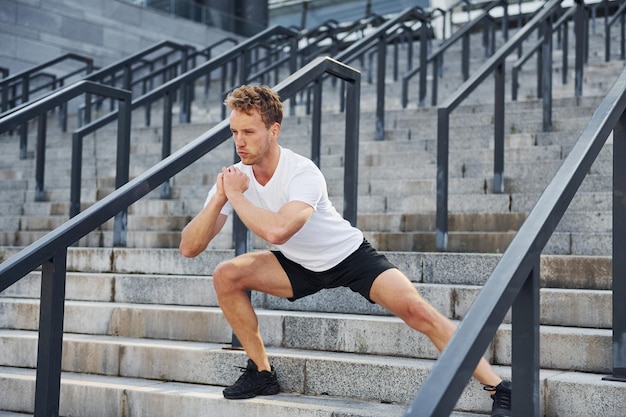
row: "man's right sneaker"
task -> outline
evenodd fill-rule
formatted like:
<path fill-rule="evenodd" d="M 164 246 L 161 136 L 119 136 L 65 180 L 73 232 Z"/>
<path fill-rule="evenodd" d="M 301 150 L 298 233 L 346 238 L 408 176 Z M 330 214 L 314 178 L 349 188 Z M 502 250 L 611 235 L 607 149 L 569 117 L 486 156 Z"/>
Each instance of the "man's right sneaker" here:
<path fill-rule="evenodd" d="M 224 389 L 223 392 L 224 397 L 228 399 L 243 399 L 252 398 L 258 395 L 274 395 L 279 393 L 280 389 L 274 368 L 272 366 L 271 371 L 258 371 L 258 368 L 252 360 L 248 359 L 247 368 L 240 368 L 243 373 L 233 385 Z"/>
<path fill-rule="evenodd" d="M 511 416 L 511 395 L 512 383 L 509 381 L 503 381 L 496 386 L 485 385 L 484 389 L 493 393 L 492 396 L 493 402 L 491 416 L 494 417 L 506 417 Z"/>

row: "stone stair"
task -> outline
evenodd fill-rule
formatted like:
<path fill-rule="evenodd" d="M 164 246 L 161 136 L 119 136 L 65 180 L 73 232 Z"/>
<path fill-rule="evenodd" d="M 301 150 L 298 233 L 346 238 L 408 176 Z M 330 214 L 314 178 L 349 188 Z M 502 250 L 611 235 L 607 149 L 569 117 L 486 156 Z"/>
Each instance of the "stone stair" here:
<path fill-rule="evenodd" d="M 245 362 L 244 352 L 230 349 L 231 332 L 216 302 L 211 275 L 216 264 L 233 256 L 229 223 L 207 251 L 195 259 L 184 259 L 177 250 L 180 229 L 199 210 L 220 166 L 232 163 L 232 145 L 226 143 L 172 179 L 172 199 L 161 200 L 157 189 L 129 208 L 129 248 L 112 248 L 111 220 L 69 249 L 61 404 L 61 416 L 107 416 L 168 415 L 377 417 L 401 416 L 433 366 L 437 353 L 429 341 L 380 308 L 343 289 L 325 291 L 294 303 L 257 293 L 252 294 L 264 338 L 284 392 L 276 396 L 240 401 L 224 401 L 220 391 L 235 380 Z M 541 102 L 532 97 L 534 81 L 526 82 L 520 102 L 507 102 L 506 131 L 505 193 L 492 194 L 493 123 L 490 85 L 453 113 L 450 161 L 450 253 L 434 253 L 436 111 L 430 108 L 388 106 L 385 141 L 374 141 L 374 88 L 364 83 L 360 134 L 358 223 L 369 239 L 409 276 L 423 296 L 452 320 L 461 321 L 516 231 L 565 156 L 624 63 L 591 62 L 586 70 L 585 97 L 573 100 L 573 85 L 555 86 L 554 130 L 541 132 Z M 541 390 L 542 416 L 626 416 L 626 385 L 601 379 L 611 372 L 611 143 L 604 148 L 541 258 Z M 33 202 L 34 160 L 17 160 L 17 138 L 0 135 L 0 243 L 3 261 L 66 220 L 69 210 L 69 144 L 66 135 L 52 132 L 48 140 L 46 182 L 49 202 Z M 0 410 L 0 417 L 33 414 L 38 318 L 39 274 L 34 272 L 0 294 Z M 106 128 L 86 139 L 83 188 L 84 208 L 113 191 L 115 134 Z M 327 178 L 332 201 L 342 210 L 343 115 L 336 113 L 336 102 L 325 97 L 321 167 Z M 160 159 L 160 125 L 141 127 L 141 113 L 135 111 L 130 176 L 137 175 Z M 285 117 L 281 144 L 309 156 L 310 118 L 299 104 L 296 115 Z M 506 317 L 485 355 L 503 377 L 510 377 L 510 319 Z M 491 403 L 476 381 L 471 380 L 455 407 L 455 417 L 488 415 Z M 175 125 L 173 149 L 178 149 L 217 122 L 219 112 L 210 108 L 188 125 Z M 459 81 L 447 78 L 450 90 Z M 268 244 L 256 238 L 256 249 Z M 531 77 L 531 64 L 522 72 Z M 156 109 L 153 121 L 161 120 Z"/>

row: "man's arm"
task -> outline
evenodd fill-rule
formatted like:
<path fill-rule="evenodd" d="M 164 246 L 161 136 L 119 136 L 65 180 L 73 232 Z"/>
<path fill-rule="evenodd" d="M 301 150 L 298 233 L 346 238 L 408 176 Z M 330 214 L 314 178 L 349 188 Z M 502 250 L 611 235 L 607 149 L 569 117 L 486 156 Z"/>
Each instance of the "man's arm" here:
<path fill-rule="evenodd" d="M 185 227 L 181 233 L 181 239 L 179 249 L 183 256 L 188 257 L 194 257 L 203 252 L 211 241 L 219 232 L 226 222 L 227 216 L 219 212 L 227 201 L 223 188 L 223 174 L 219 174 L 217 182 L 217 191 L 205 206 L 193 220 Z"/>
<path fill-rule="evenodd" d="M 293 235 L 301 229 L 311 216 L 314 210 L 312 206 L 302 201 L 291 201 L 283 205 L 277 213 L 255 206 L 243 194 L 247 189 L 249 182 L 247 175 L 232 167 L 231 171 L 223 170 L 224 178 L 224 191 L 230 203 L 243 223 L 255 234 L 272 244 L 282 244 L 289 240 Z"/>

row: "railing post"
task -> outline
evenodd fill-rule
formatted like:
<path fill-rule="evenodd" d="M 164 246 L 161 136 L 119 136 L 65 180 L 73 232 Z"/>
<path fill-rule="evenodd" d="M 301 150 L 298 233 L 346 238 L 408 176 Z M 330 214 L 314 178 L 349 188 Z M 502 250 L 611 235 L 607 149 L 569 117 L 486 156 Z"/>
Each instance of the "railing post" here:
<path fill-rule="evenodd" d="M 71 172 L 70 201 L 70 211 L 69 215 L 70 219 L 80 213 L 81 189 L 82 167 L 82 153 L 83 148 L 82 135 L 76 132 L 72 133 Z"/>
<path fill-rule="evenodd" d="M 463 81 L 467 81 L 469 77 L 469 51 L 470 45 L 469 38 L 469 34 L 464 34 L 462 38 L 462 71 Z"/>
<path fill-rule="evenodd" d="M 54 258 L 44 263 L 42 271 L 37 364 L 36 377 L 35 408 L 34 417 L 50 417 L 59 415 L 59 405 L 61 373 L 64 313 L 67 248 L 59 248 Z"/>
<path fill-rule="evenodd" d="M 312 129 L 311 154 L 311 160 L 320 168 L 321 157 L 320 159 L 321 151 L 321 124 L 322 102 L 322 80 L 320 78 L 314 82 L 313 89 L 313 96 Z"/>
<path fill-rule="evenodd" d="M 495 80 L 494 115 L 494 177 L 493 181 L 494 187 L 494 193 L 504 193 L 504 143 L 505 129 L 504 125 L 505 113 L 505 60 L 502 60 L 496 67 L 494 72 Z"/>
<path fill-rule="evenodd" d="M 613 131 L 613 249 L 612 263 L 613 317 L 613 374 L 603 379 L 626 382 L 626 305 L 624 301 L 626 297 L 626 187 L 626 164 L 624 164 L 623 157 L 626 152 L 626 111 L 621 116 Z"/>
<path fill-rule="evenodd" d="M 449 158 L 448 154 L 449 148 L 449 118 L 450 116 L 448 108 L 438 108 L 437 141 L 437 175 L 436 206 L 436 249 L 443 251 L 447 249 L 448 239 L 448 168 Z"/>
<path fill-rule="evenodd" d="M 583 69 L 585 37 L 585 16 L 586 14 L 583 0 L 576 0 L 576 10 L 574 18 L 575 46 L 575 97 L 582 97 Z"/>
<path fill-rule="evenodd" d="M 543 116 L 543 131 L 550 131 L 552 128 L 552 47 L 552 17 L 550 16 L 545 19 L 543 26 L 543 42 L 541 50 L 542 60 L 542 80 Z"/>
<path fill-rule="evenodd" d="M 418 107 L 424 107 L 426 103 L 427 87 L 427 79 L 428 65 L 427 61 L 428 49 L 428 26 L 425 21 L 421 23 L 420 42 L 420 62 L 419 73 L 420 71 L 419 80 L 419 98 Z M 433 83 L 436 83 L 437 74 L 436 70 L 433 70 Z M 436 87 L 433 87 L 433 92 L 435 103 L 436 101 Z"/>
<path fill-rule="evenodd" d="M 46 142 L 46 136 L 47 114 L 45 112 L 38 117 L 38 118 L 36 161 L 36 179 L 34 201 L 45 201 L 46 199 L 44 188 L 45 162 Z"/>
<path fill-rule="evenodd" d="M 375 139 L 380 141 L 384 139 L 385 117 L 385 88 L 386 66 L 386 58 L 387 46 L 384 37 L 378 38 L 377 59 L 377 89 L 376 123 L 376 130 Z"/>
<path fill-rule="evenodd" d="M 130 137 L 131 113 L 132 105 L 130 95 L 127 100 L 119 100 L 118 109 L 117 155 L 116 170 L 116 189 L 126 184 L 129 178 L 130 152 Z M 128 219 L 127 212 L 127 208 L 115 215 L 114 224 L 113 246 L 118 247 L 125 247 L 127 242 L 127 223 Z"/>
<path fill-rule="evenodd" d="M 354 82 L 345 82 L 346 86 L 346 100 L 348 104 L 346 108 L 344 164 L 344 204 L 343 217 L 348 220 L 354 227 L 357 223 L 358 175 L 359 145 L 359 128 L 360 106 L 360 75 L 356 73 Z"/>
<path fill-rule="evenodd" d="M 512 379 L 515 385 L 514 393 L 512 399 L 512 412 L 514 417 L 538 417 L 540 409 L 540 397 L 539 393 L 540 345 L 539 331 L 540 317 L 540 260 L 538 255 L 535 264 L 512 305 Z"/>
<path fill-rule="evenodd" d="M 171 151 L 172 121 L 172 115 L 173 99 L 172 94 L 168 93 L 163 96 L 163 118 L 161 159 L 165 159 L 170 155 Z M 160 199 L 167 199 L 171 198 L 171 188 L 169 180 L 168 180 L 161 184 L 160 193 Z"/>

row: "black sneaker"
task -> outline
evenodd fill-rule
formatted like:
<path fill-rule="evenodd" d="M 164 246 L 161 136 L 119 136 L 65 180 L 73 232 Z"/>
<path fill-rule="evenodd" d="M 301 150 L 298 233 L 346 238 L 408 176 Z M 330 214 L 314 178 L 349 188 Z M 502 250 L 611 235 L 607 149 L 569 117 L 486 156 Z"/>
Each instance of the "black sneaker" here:
<path fill-rule="evenodd" d="M 272 366 L 271 371 L 259 371 L 255 363 L 249 359 L 246 368 L 240 368 L 243 373 L 233 385 L 228 387 L 223 390 L 223 394 L 226 399 L 243 399 L 252 398 L 258 395 L 274 395 L 279 393 L 280 389 L 274 368 Z"/>
<path fill-rule="evenodd" d="M 494 417 L 504 417 L 511 416 L 511 393 L 512 383 L 509 381 L 503 381 L 496 386 L 486 385 L 485 384 L 484 389 L 493 393 L 492 396 L 493 402 L 491 416 Z"/>

